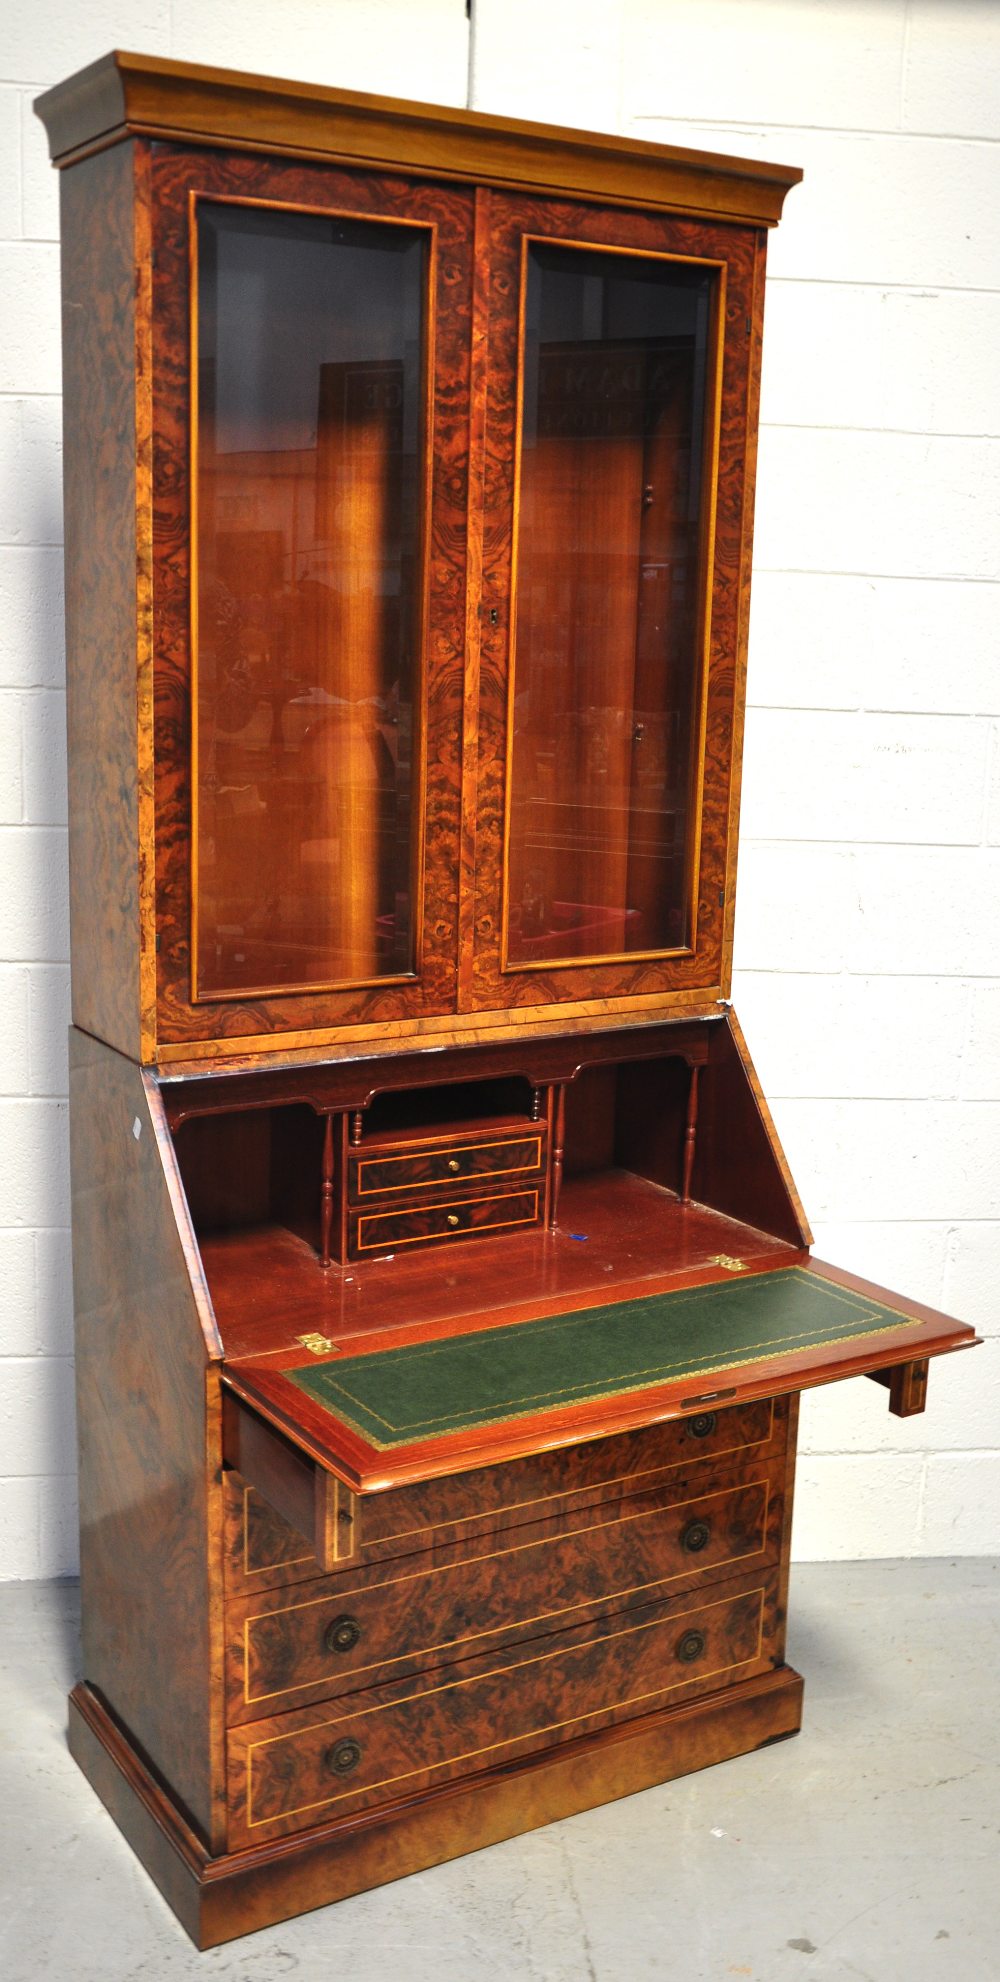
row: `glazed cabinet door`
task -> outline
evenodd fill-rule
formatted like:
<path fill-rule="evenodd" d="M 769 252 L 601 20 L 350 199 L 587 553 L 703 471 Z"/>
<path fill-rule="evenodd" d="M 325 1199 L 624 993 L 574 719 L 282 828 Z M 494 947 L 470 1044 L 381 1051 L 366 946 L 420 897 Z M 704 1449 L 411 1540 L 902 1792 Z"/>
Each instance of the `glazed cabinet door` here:
<path fill-rule="evenodd" d="M 738 687 L 743 666 L 764 235 L 757 230 L 487 193 L 479 220 L 490 269 L 474 960 L 463 991 L 471 1008 L 647 996 L 702 997 L 725 986 L 738 796 L 733 774 Z"/>
<path fill-rule="evenodd" d="M 331 1025 L 387 1022 L 449 1012 L 456 1003 L 458 822 L 465 609 L 466 460 L 472 272 L 471 195 L 459 189 L 356 172 L 154 147 L 152 158 L 152 318 L 153 646 L 157 1033 L 169 1045 L 281 1033 L 287 1041 Z"/>

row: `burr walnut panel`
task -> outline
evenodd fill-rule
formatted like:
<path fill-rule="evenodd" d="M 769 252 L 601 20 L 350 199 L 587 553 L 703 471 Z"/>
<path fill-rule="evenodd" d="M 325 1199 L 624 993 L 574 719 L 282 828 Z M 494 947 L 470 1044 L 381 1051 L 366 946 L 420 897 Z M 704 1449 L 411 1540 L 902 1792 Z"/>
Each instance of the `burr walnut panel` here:
<path fill-rule="evenodd" d="M 220 1841 L 221 1702 L 213 1678 L 222 1635 L 221 1590 L 215 1588 L 204 1539 L 220 1521 L 218 1387 L 212 1370 L 220 1351 L 185 1257 L 182 1196 L 154 1082 L 134 1064 L 74 1028 L 70 1034 L 77 1410 L 80 1433 L 82 1652 L 88 1681 L 115 1709 L 153 1767 L 172 1781 L 175 1796 L 203 1838 Z M 111 1148 L 125 1153 L 115 1168 L 106 1161 Z"/>
<path fill-rule="evenodd" d="M 515 1191 L 492 1190 L 476 1196 L 446 1197 L 423 1204 L 410 1204 L 404 1209 L 351 1211 L 348 1222 L 348 1257 L 355 1259 L 436 1240 L 452 1242 L 482 1234 L 535 1224 L 541 1216 L 542 1206 L 540 1187 Z"/>
<path fill-rule="evenodd" d="M 479 1669 L 437 1676 L 421 1686 L 402 1681 L 332 1710 L 305 1710 L 231 1729 L 229 1740 L 230 1848 L 303 1829 L 325 1817 L 351 1814 L 515 1759 L 758 1675 L 781 1662 L 783 1633 L 776 1574 L 772 1572 L 715 1586 L 698 1597 L 691 1591 L 670 1602 L 612 1615 L 544 1639 L 487 1655 Z"/>
<path fill-rule="evenodd" d="M 535 1174 L 543 1169 L 546 1132 L 542 1126 L 529 1134 L 499 1133 L 494 1129 L 477 1142 L 449 1142 L 409 1151 L 392 1150 L 374 1151 L 363 1156 L 348 1152 L 348 1198 L 359 1202 L 380 1194 L 439 1186 L 448 1188 L 458 1182 Z"/>
<path fill-rule="evenodd" d="M 451 1562 L 467 1554 L 516 1545 L 525 1527 L 542 1521 L 563 1535 L 594 1524 L 596 1507 L 610 1520 L 623 1500 L 637 1493 L 660 1493 L 679 1498 L 705 1490 L 706 1475 L 728 1480 L 735 1470 L 752 1466 L 757 1477 L 785 1453 L 788 1401 L 767 1399 L 721 1410 L 695 1413 L 691 1418 L 536 1455 L 508 1465 L 486 1467 L 365 1496 L 356 1503 L 360 1534 L 352 1567 L 381 1564 L 433 1552 L 433 1560 Z M 233 1599 L 316 1579 L 320 1566 L 299 1537 L 238 1474 L 226 1473 L 226 1588 Z"/>
<path fill-rule="evenodd" d="M 148 331 L 148 267 L 144 250 L 148 217 L 145 158 L 126 145 L 89 160 L 61 181 L 63 324 L 66 627 L 71 939 L 74 1021 L 84 1030 L 139 1059 L 150 984 L 151 932 L 141 939 L 150 904 L 141 847 L 150 824 L 148 779 L 144 774 L 151 690 L 149 533 L 150 409 L 144 346 Z"/>
<path fill-rule="evenodd" d="M 223 1501 L 225 1513 L 225 1571 L 227 1592 L 256 1592 L 309 1579 L 317 1574 L 320 1565 L 303 1537 L 271 1507 L 267 1499 L 232 1470 L 223 1473 Z"/>
<path fill-rule="evenodd" d="M 629 1609 L 752 1563 L 762 1567 L 777 1560 L 782 1519 L 781 1466 L 775 1471 L 752 1469 L 736 1483 L 719 1484 L 719 1469 L 710 1469 L 704 1479 L 642 1492 L 594 1507 L 589 1521 L 567 1534 L 551 1522 L 537 1521 L 500 1540 L 427 1562 L 425 1557 L 336 1577 L 269 1600 L 229 1606 L 227 1631 L 228 1717 L 231 1722 L 258 1718 L 315 1700 L 340 1697 L 410 1673 L 463 1661 L 507 1642 L 542 1637 L 583 1620 L 598 1606 Z"/>

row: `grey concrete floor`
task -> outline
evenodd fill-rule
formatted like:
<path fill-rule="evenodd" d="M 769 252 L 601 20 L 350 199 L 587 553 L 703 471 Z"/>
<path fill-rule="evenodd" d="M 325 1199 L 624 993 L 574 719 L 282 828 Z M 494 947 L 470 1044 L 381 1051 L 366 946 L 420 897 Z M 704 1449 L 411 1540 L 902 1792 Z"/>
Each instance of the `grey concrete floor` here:
<path fill-rule="evenodd" d="M 789 1658 L 806 1676 L 806 1720 L 800 1737 L 200 1955 L 196 1953 L 67 1755 L 63 1698 L 77 1671 L 75 1584 L 0 1585 L 0 1974 L 5 1982 L 171 1982 L 188 1977 L 353 1982 L 633 1982 L 656 1976 L 684 1982 L 857 1982 L 1000 1982 L 1000 1559 L 799 1566 L 793 1573 Z"/>

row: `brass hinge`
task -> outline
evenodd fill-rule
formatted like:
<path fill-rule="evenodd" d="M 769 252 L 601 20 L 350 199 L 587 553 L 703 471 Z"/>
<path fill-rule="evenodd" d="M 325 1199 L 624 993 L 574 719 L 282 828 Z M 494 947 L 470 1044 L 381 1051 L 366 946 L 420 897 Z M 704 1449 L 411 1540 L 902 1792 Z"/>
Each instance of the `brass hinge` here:
<path fill-rule="evenodd" d="M 319 1333 L 308 1333 L 294 1339 L 312 1353 L 318 1355 L 337 1352 L 337 1346 L 334 1341 Z"/>
<path fill-rule="evenodd" d="M 721 1254 L 712 1257 L 710 1263 L 718 1265 L 728 1272 L 740 1272 L 746 1269 L 746 1261 L 736 1256 Z"/>

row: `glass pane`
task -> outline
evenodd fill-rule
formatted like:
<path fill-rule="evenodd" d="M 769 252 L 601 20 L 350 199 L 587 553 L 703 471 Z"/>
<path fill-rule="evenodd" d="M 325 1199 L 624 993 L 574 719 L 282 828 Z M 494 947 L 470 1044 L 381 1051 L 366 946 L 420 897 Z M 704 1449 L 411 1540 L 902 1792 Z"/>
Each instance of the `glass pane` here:
<path fill-rule="evenodd" d="M 424 230 L 206 203 L 198 208 L 197 629 L 195 907 L 197 996 L 213 996 L 370 980 L 412 971 L 414 964 L 414 710 L 419 681 L 424 273 Z"/>
<path fill-rule="evenodd" d="M 508 962 L 513 965 L 686 947 L 690 939 L 690 878 L 696 799 L 704 524 L 702 514 L 709 348 L 715 269 L 537 243 L 530 249 L 526 303 L 516 595 L 515 666 L 508 862 Z"/>

